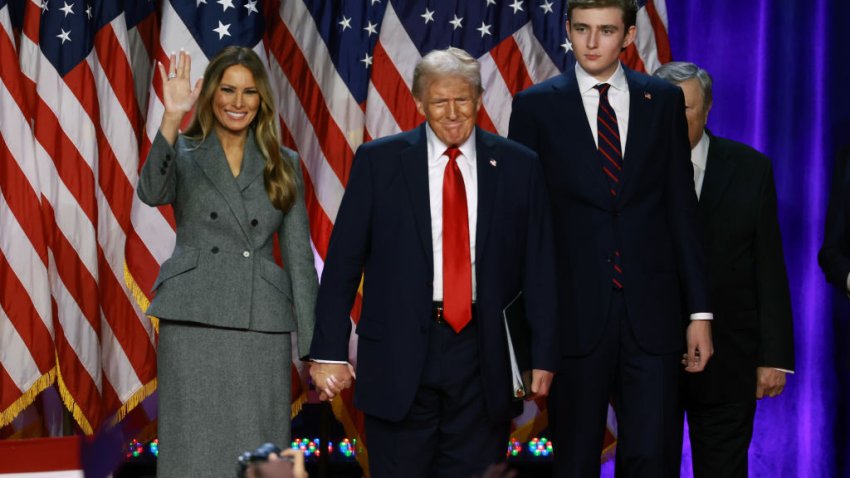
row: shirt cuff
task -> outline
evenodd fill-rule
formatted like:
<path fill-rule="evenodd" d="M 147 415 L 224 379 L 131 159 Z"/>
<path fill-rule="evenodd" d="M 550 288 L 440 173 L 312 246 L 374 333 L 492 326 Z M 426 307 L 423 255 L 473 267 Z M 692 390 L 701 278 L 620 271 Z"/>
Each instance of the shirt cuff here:
<path fill-rule="evenodd" d="M 346 361 L 325 360 L 320 359 L 311 359 L 311 362 L 317 363 L 328 364 L 348 364 L 348 362 Z"/>
<path fill-rule="evenodd" d="M 699 313 L 694 313 L 690 315 L 690 320 L 713 320 L 713 313 L 707 312 L 697 312 Z"/>
<path fill-rule="evenodd" d="M 846 289 L 848 293 L 849 296 L 850 294 L 850 274 L 848 274 L 846 281 Z"/>
<path fill-rule="evenodd" d="M 792 374 L 796 373 L 792 370 L 790 370 L 774 367 L 770 367 L 772 368 L 779 371 L 783 372 L 787 374 Z"/>

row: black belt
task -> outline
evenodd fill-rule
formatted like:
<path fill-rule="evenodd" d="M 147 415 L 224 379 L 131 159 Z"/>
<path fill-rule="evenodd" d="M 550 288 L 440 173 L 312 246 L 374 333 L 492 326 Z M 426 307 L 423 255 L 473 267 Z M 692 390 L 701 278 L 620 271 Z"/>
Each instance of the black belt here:
<path fill-rule="evenodd" d="M 447 324 L 444 317 L 444 307 L 442 301 L 432 301 L 432 307 L 431 316 L 433 320 L 439 324 Z M 474 302 L 471 309 L 473 320 L 476 314 L 476 304 Z"/>

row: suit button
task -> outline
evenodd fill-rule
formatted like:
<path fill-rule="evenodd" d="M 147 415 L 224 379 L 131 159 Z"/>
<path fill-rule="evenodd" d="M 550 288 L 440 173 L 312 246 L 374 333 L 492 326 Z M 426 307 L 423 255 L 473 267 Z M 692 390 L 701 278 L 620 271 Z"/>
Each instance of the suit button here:
<path fill-rule="evenodd" d="M 258 220 L 256 219 L 252 219 L 251 221 L 251 225 L 253 226 L 257 226 L 258 224 Z"/>
<path fill-rule="evenodd" d="M 167 168 L 168 164 L 166 161 L 163 161 L 161 164 L 161 168 L 163 169 Z"/>
<path fill-rule="evenodd" d="M 160 171 L 162 175 L 165 175 L 166 174 L 166 170 L 163 168 L 161 168 Z"/>
<path fill-rule="evenodd" d="M 170 154 L 167 154 L 165 157 L 165 159 L 166 161 L 170 161 L 172 159 Z"/>
<path fill-rule="evenodd" d="M 210 218 L 214 220 L 218 218 L 217 212 L 214 211 L 210 213 Z"/>
<path fill-rule="evenodd" d="M 248 251 L 243 251 L 242 255 L 244 256 L 242 257 L 249 258 L 250 256 L 250 252 Z"/>
<path fill-rule="evenodd" d="M 612 263 L 613 261 L 613 254 L 612 254 L 607 257 L 607 261 L 608 263 Z"/>
<path fill-rule="evenodd" d="M 217 254 L 219 252 L 219 248 L 216 246 L 212 248 L 211 251 L 213 254 Z"/>

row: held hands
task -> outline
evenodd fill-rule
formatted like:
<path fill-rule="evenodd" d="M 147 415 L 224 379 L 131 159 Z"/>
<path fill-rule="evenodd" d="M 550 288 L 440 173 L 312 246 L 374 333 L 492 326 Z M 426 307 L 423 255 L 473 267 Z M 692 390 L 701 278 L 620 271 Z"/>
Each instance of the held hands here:
<path fill-rule="evenodd" d="M 157 63 L 162 85 L 164 112 L 160 130 L 169 143 L 173 144 L 183 117 L 187 113 L 191 111 L 200 93 L 203 78 L 199 78 L 193 88 L 190 83 L 191 59 L 189 54 L 181 50 L 179 55 L 172 53 L 170 57 L 168 72 L 161 62 Z"/>
<path fill-rule="evenodd" d="M 353 366 L 347 363 L 343 364 L 339 363 L 325 363 L 311 362 L 309 372 L 314 384 L 319 391 L 319 397 L 321 401 L 330 401 L 343 390 L 349 388 L 352 384 L 356 377 Z"/>
<path fill-rule="evenodd" d="M 713 354 L 713 346 L 711 334 L 711 322 L 706 320 L 692 320 L 687 329 L 687 353 L 683 355 L 681 364 L 685 366 L 685 371 L 692 373 L 702 372 Z"/>
<path fill-rule="evenodd" d="M 553 379 L 554 373 L 549 371 L 538 369 L 533 369 L 532 372 L 531 393 L 525 397 L 526 401 L 538 398 L 545 398 L 549 393 Z"/>
<path fill-rule="evenodd" d="M 757 383 L 756 398 L 760 400 L 766 396 L 773 397 L 779 396 L 782 392 L 786 383 L 786 372 L 774 368 L 766 367 L 757 367 Z"/>

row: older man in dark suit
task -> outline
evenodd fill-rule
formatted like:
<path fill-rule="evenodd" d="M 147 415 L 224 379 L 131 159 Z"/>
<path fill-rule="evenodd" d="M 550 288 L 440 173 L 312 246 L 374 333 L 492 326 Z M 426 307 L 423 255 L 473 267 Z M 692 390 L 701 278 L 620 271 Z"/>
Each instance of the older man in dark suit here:
<path fill-rule="evenodd" d="M 569 0 L 567 30 L 577 62 L 576 68 L 516 95 L 508 135 L 539 153 L 553 210 L 560 305 L 560 335 L 562 358 L 548 407 L 556 453 L 555 464 L 556 476 L 598 476 L 608 401 L 612 398 L 618 420 L 617 476 L 678 477 L 675 423 L 678 406 L 679 357 L 687 340 L 688 371 L 700 372 L 711 357 L 710 314 L 695 196 L 690 183 L 691 172 L 682 92 L 673 86 L 622 67 L 618 55 L 634 41 L 637 6 L 633 0 Z"/>
<path fill-rule="evenodd" d="M 781 395 L 788 372 L 794 369 L 794 350 L 791 305 L 777 214 L 777 203 L 771 163 L 768 158 L 746 145 L 710 134 L 705 128 L 712 101 L 712 79 L 706 71 L 691 63 L 673 62 L 660 67 L 654 75 L 680 86 L 684 93 L 696 192 L 699 199 L 699 215 L 703 228 L 714 302 L 713 333 L 715 356 L 703 373 L 685 377 L 683 384 L 683 405 L 687 412 L 693 456 L 694 476 L 699 477 L 747 477 L 747 452 L 751 440 L 757 399 Z"/>
<path fill-rule="evenodd" d="M 521 410 L 521 402 L 512 402 L 512 381 L 503 311 L 522 292 L 532 337 L 533 395 L 547 396 L 556 362 L 554 267 L 550 217 L 537 156 L 525 147 L 475 128 L 482 90 L 478 63 L 463 50 L 451 48 L 426 54 L 414 71 L 413 96 L 427 123 L 413 130 L 367 143 L 359 147 L 331 239 L 319 292 L 316 328 L 311 349 L 313 379 L 324 396 L 333 396 L 353 380 L 347 361 L 350 326 L 349 313 L 363 273 L 363 307 L 358 325 L 357 380 L 354 404 L 364 412 L 371 474 L 377 477 L 466 477 L 482 471 L 488 464 L 504 460 L 511 418 Z"/>

